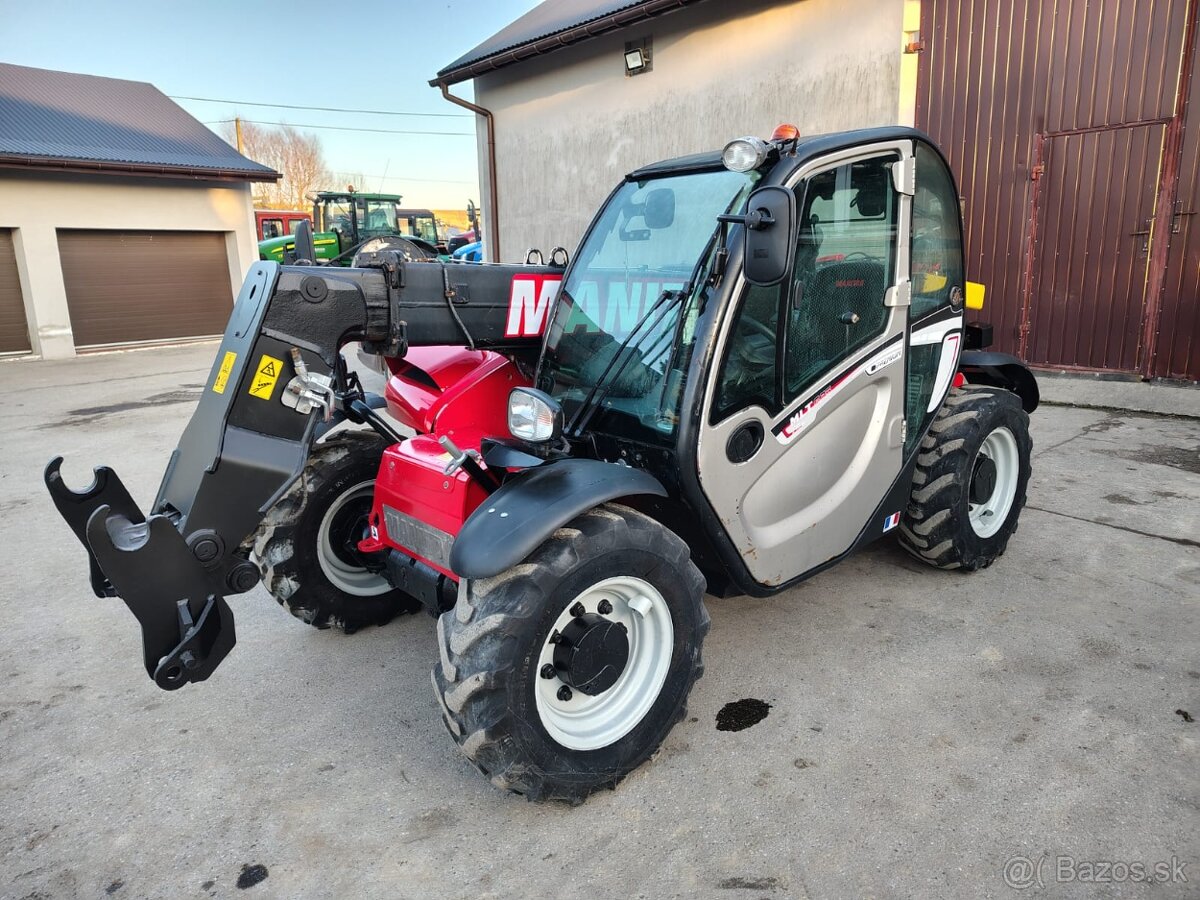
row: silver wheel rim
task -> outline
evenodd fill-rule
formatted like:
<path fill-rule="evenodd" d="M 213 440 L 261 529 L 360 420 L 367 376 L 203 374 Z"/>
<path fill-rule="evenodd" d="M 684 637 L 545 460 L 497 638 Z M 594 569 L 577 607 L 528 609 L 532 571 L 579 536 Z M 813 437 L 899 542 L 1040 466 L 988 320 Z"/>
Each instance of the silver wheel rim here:
<path fill-rule="evenodd" d="M 990 459 L 996 467 L 996 483 L 990 497 L 984 502 L 977 504 L 968 502 L 969 519 L 973 530 L 981 538 L 988 538 L 997 533 L 1007 519 L 1015 498 L 1019 472 L 1019 453 L 1015 437 L 1007 427 L 998 427 L 989 434 L 979 450 L 979 455 Z M 973 461 L 971 469 L 973 475 L 975 466 Z"/>
<path fill-rule="evenodd" d="M 604 618 L 626 625 L 629 643 L 629 655 L 625 668 L 611 688 L 593 697 L 575 690 L 570 700 L 559 700 L 558 693 L 565 683 L 559 678 L 544 678 L 539 674 L 543 666 L 553 664 L 554 646 L 548 638 L 541 651 L 535 671 L 535 691 L 536 707 L 544 728 L 556 742 L 572 750 L 594 750 L 610 745 L 628 734 L 643 720 L 659 696 L 669 671 L 674 645 L 673 626 L 669 607 L 662 595 L 653 585 L 637 577 L 615 577 L 598 582 L 573 599 L 555 622 L 550 633 L 561 631 L 572 619 L 571 609 L 578 602 L 588 613 L 597 613 L 600 602 L 606 600 L 614 607 Z"/>
<path fill-rule="evenodd" d="M 350 595 L 366 597 L 379 595 L 390 591 L 391 587 L 383 577 L 358 566 L 351 565 L 337 555 L 333 547 L 330 533 L 333 520 L 337 513 L 350 502 L 373 493 L 375 483 L 369 479 L 344 491 L 325 513 L 318 528 L 317 543 L 317 558 L 322 571 L 334 587 Z"/>

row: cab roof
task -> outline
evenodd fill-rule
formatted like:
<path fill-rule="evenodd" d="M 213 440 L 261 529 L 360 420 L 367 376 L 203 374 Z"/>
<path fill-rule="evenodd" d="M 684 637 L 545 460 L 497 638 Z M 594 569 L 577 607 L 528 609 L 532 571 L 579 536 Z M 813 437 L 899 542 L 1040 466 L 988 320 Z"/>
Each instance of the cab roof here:
<path fill-rule="evenodd" d="M 362 192 L 354 191 L 323 191 L 318 193 L 314 196 L 317 200 L 321 200 L 343 198 L 349 198 L 371 200 L 376 200 L 399 203 L 402 199 L 401 195 Z"/>
<path fill-rule="evenodd" d="M 837 150 L 865 144 L 906 139 L 919 139 L 932 144 L 932 139 L 920 130 L 905 126 L 885 126 L 800 137 L 797 141 L 794 154 L 790 154 L 781 160 L 791 169 L 815 157 Z M 627 182 L 668 175 L 718 169 L 722 167 L 722 150 L 714 150 L 652 163 L 633 171 L 626 176 Z"/>

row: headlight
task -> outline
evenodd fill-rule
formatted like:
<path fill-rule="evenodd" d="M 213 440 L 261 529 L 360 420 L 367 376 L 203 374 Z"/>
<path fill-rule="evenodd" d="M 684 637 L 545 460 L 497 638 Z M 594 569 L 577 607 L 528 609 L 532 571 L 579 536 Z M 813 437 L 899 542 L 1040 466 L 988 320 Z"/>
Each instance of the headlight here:
<path fill-rule="evenodd" d="M 765 161 L 770 147 L 766 142 L 755 136 L 747 136 L 729 142 L 725 147 L 722 154 L 722 162 L 727 169 L 738 172 L 746 172 L 757 168 Z"/>
<path fill-rule="evenodd" d="M 544 392 L 530 388 L 515 388 L 510 392 L 508 410 L 508 425 L 512 436 L 520 440 L 536 443 L 541 443 L 557 439 L 562 434 L 563 416 L 561 408 L 555 400 Z"/>

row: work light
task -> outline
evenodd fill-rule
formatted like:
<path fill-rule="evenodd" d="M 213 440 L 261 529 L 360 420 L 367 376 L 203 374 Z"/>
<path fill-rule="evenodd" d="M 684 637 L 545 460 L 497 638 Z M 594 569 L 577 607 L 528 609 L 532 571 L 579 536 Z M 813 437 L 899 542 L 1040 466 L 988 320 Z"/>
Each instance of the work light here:
<path fill-rule="evenodd" d="M 730 141 L 725 147 L 722 154 L 722 162 L 727 169 L 738 172 L 744 172 L 752 170 L 760 166 L 766 158 L 769 148 L 766 142 L 755 136 L 747 136 Z"/>

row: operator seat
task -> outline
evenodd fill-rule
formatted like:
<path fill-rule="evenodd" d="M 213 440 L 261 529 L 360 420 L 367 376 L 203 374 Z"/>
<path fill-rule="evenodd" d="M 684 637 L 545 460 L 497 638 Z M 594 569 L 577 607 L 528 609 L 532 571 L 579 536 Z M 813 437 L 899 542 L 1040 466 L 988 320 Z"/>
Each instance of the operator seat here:
<path fill-rule="evenodd" d="M 790 315 L 787 342 L 787 379 L 790 386 L 797 389 L 824 372 L 851 349 L 862 344 L 883 327 L 887 314 L 883 301 L 886 288 L 886 268 L 882 262 L 871 259 L 844 259 L 818 264 L 805 285 L 799 308 Z M 855 324 L 845 324 L 841 319 L 855 317 Z"/>

